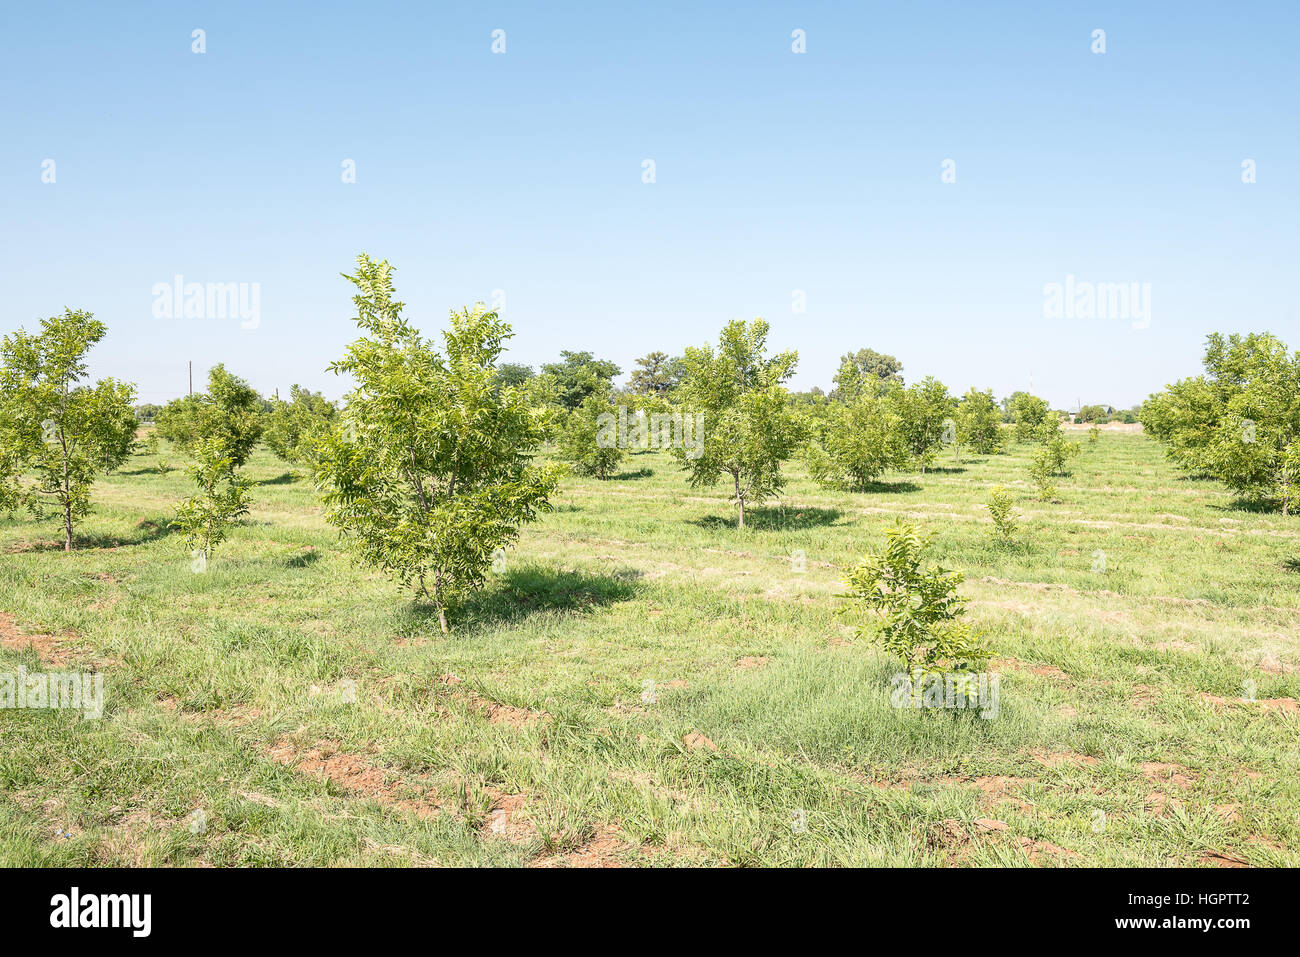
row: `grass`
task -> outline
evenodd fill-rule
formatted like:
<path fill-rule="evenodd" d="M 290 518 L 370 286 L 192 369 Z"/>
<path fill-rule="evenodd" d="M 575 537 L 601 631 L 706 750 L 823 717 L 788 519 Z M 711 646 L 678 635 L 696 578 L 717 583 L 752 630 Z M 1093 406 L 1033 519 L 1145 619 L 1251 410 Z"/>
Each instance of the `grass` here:
<path fill-rule="evenodd" d="M 106 676 L 103 719 L 50 710 L 0 710 L 0 865 L 29 865 L 943 865 L 1300 865 L 1300 602 L 1300 520 L 1248 509 L 1217 484 L 1180 476 L 1144 436 L 1106 435 L 1084 450 L 1050 504 L 1038 503 L 1027 481 L 1028 448 L 945 463 L 926 474 L 891 474 L 866 494 L 822 492 L 793 464 L 786 494 L 737 529 L 723 490 L 690 490 L 666 455 L 635 454 L 613 481 L 567 478 L 549 515 L 527 530 L 493 583 L 440 634 L 436 614 L 350 560 L 306 481 L 260 450 L 250 462 L 257 505 L 200 575 L 167 524 L 174 501 L 190 493 L 183 470 L 160 474 L 145 455 L 100 482 L 76 552 L 57 551 L 54 524 L 15 517 L 0 524 L 0 672 L 95 668 Z M 934 534 L 933 554 L 966 573 L 970 621 L 989 636 L 1001 678 L 998 716 L 890 707 L 891 662 L 836 613 L 843 575 L 899 516 Z M 1016 547 L 994 547 L 984 503 L 998 483 L 1012 492 L 1022 526 Z"/>

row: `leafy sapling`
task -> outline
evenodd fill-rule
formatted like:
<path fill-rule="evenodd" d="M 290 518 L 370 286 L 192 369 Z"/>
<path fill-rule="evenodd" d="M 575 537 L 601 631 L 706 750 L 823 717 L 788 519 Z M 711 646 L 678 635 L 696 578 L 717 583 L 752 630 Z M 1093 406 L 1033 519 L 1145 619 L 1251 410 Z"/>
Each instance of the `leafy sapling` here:
<path fill-rule="evenodd" d="M 504 386 L 496 366 L 511 327 L 481 304 L 452 314 L 441 352 L 402 317 L 403 304 L 395 300 L 390 264 L 361 255 L 350 280 L 358 288 L 356 321 L 365 334 L 348 346 L 345 357 L 330 367 L 358 383 L 348 395 L 341 423 L 320 444 L 316 478 L 324 494 L 327 520 L 348 536 L 361 562 L 385 572 L 435 605 L 443 632 L 449 631 L 448 614 L 485 583 L 495 553 L 516 539 L 522 525 L 547 508 L 562 469 L 533 465 L 532 458 L 542 434 L 522 386 Z"/>
<path fill-rule="evenodd" d="M 196 495 L 178 504 L 173 524 L 184 534 L 186 545 L 195 561 L 195 570 L 205 570 L 214 548 L 224 540 L 229 530 L 237 521 L 248 513 L 250 481 L 239 474 L 226 443 L 219 438 L 200 440 L 191 447 L 196 460 L 188 469 L 199 489 Z"/>
<path fill-rule="evenodd" d="M 1003 486 L 996 486 L 991 493 L 988 509 L 993 523 L 991 535 L 996 544 L 1006 546 L 1013 545 L 1019 528 L 1014 511 L 1012 497 Z"/>
<path fill-rule="evenodd" d="M 1035 451 L 1028 468 L 1030 476 L 1035 486 L 1040 501 L 1052 501 L 1057 491 L 1056 487 L 1052 482 L 1052 472 L 1049 453 L 1041 447 Z"/>
<path fill-rule="evenodd" d="M 171 431 L 171 438 L 194 457 L 188 471 L 198 487 L 196 495 L 178 504 L 173 525 L 181 530 L 196 562 L 195 569 L 204 568 L 215 547 L 225 539 L 230 528 L 249 511 L 249 482 L 238 473 L 262 432 L 260 417 L 260 398 L 249 384 L 217 365 L 210 371 L 208 393 L 191 395 L 159 412 L 159 432 Z"/>
<path fill-rule="evenodd" d="M 909 523 L 901 522 L 887 530 L 884 550 L 867 556 L 849 573 L 847 598 L 851 602 L 842 609 L 842 614 L 865 610 L 869 618 L 856 626 L 859 634 L 880 644 L 887 652 L 902 659 L 914 681 L 927 674 L 954 673 L 972 675 L 984 668 L 990 655 L 982 639 L 963 619 L 966 600 L 957 593 L 964 574 L 925 564 L 929 536 L 921 536 Z"/>
<path fill-rule="evenodd" d="M 612 476 L 627 454 L 618 441 L 615 410 L 608 398 L 593 394 L 586 397 L 579 406 L 567 415 L 564 430 L 559 437 L 558 456 L 571 463 L 573 471 L 579 474 L 593 476 L 603 480 Z"/>
<path fill-rule="evenodd" d="M 737 527 L 744 528 L 746 507 L 777 495 L 784 486 L 781 465 L 804 441 L 806 430 L 801 418 L 792 410 L 783 384 L 793 372 L 798 356 L 791 350 L 767 359 L 765 352 L 768 323 L 760 318 L 748 324 L 737 319 L 723 328 L 716 351 L 711 345 L 685 349 L 685 377 L 676 394 L 686 414 L 702 415 L 705 433 L 702 447 L 673 449 L 674 454 L 688 475 L 691 487 L 712 486 L 729 478 L 737 511 Z"/>

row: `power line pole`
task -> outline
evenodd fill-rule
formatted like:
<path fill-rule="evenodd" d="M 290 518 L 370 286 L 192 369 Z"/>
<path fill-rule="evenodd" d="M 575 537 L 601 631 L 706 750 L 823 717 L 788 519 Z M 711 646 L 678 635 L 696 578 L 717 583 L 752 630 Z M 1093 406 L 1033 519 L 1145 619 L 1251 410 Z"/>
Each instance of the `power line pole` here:
<path fill-rule="evenodd" d="M 192 396 L 193 390 L 192 362 L 191 359 L 188 364 L 189 368 L 189 395 Z"/>

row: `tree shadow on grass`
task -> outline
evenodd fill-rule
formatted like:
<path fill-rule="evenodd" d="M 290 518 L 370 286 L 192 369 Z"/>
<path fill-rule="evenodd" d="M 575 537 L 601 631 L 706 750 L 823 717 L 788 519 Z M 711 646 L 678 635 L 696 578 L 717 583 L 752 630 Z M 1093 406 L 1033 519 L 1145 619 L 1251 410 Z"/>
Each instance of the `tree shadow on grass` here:
<path fill-rule="evenodd" d="M 506 572 L 447 615 L 454 635 L 478 628 L 516 623 L 532 615 L 556 612 L 571 614 L 582 614 L 594 608 L 629 600 L 636 596 L 641 572 L 631 569 L 620 569 L 608 574 L 594 574 L 534 566 Z M 437 609 L 430 603 L 420 602 L 411 606 L 407 614 L 425 627 L 439 630 Z"/>
<path fill-rule="evenodd" d="M 651 477 L 654 473 L 652 469 L 644 467 L 634 471 L 623 471 L 609 477 L 609 481 L 622 481 L 639 479 Z"/>
<path fill-rule="evenodd" d="M 874 481 L 866 484 L 865 488 L 856 491 L 868 493 L 893 494 L 917 492 L 922 490 L 922 486 L 910 481 L 902 480 L 903 481 L 885 482 Z"/>
<path fill-rule="evenodd" d="M 793 530 L 834 525 L 844 514 L 841 510 L 832 508 L 808 507 L 795 508 L 768 507 L 746 509 L 745 527 L 757 530 Z M 690 520 L 691 524 L 710 529 L 737 527 L 737 520 L 734 514 L 727 517 L 712 515 Z"/>
<path fill-rule="evenodd" d="M 932 466 L 927 469 L 926 474 L 961 474 L 967 471 L 965 465 L 955 465 L 953 466 Z"/>
<path fill-rule="evenodd" d="M 1291 557 L 1284 560 L 1282 564 L 1285 569 L 1291 572 L 1300 573 L 1300 558 Z"/>
<path fill-rule="evenodd" d="M 312 548 L 306 550 L 292 556 L 285 561 L 285 566 L 289 568 L 304 568 L 314 564 L 319 561 L 321 554 L 318 550 Z"/>
<path fill-rule="evenodd" d="M 89 534 L 74 532 L 73 541 L 73 551 L 85 549 L 111 549 L 141 545 L 169 536 L 177 530 L 171 525 L 170 515 L 141 519 L 129 535 L 116 535 L 104 533 L 93 533 Z M 62 537 L 55 539 L 31 543 L 29 547 L 25 547 L 21 551 L 62 551 L 64 547 Z"/>
<path fill-rule="evenodd" d="M 298 478 L 293 471 L 287 471 L 275 477 L 258 481 L 256 484 L 260 486 L 293 484 Z"/>
<path fill-rule="evenodd" d="M 1237 496 L 1224 505 L 1211 504 L 1209 508 L 1221 511 L 1245 512 L 1259 514 L 1281 514 L 1281 508 L 1279 504 L 1268 499 L 1244 496 Z"/>

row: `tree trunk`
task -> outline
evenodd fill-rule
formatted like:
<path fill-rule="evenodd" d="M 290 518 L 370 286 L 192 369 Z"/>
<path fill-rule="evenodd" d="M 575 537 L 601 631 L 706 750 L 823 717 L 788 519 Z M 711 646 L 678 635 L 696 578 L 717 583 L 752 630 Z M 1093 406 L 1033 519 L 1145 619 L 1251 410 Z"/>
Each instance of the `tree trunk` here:
<path fill-rule="evenodd" d="M 63 488 L 64 494 L 64 513 L 65 535 L 64 551 L 69 553 L 72 549 L 72 506 L 70 492 L 70 485 L 68 473 L 68 456 L 67 441 L 60 424 L 59 436 L 62 453 Z"/>
<path fill-rule="evenodd" d="M 743 529 L 744 525 L 744 499 L 741 491 L 738 473 L 733 476 L 734 482 L 735 492 L 738 508 L 738 527 Z"/>
<path fill-rule="evenodd" d="M 445 608 L 441 600 L 440 589 L 442 574 L 440 569 L 435 575 L 433 593 L 433 598 L 438 611 L 439 621 L 442 633 L 449 634 L 449 628 L 446 616 Z M 421 576 L 421 581 L 423 585 L 423 576 Z"/>

